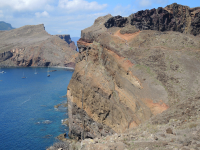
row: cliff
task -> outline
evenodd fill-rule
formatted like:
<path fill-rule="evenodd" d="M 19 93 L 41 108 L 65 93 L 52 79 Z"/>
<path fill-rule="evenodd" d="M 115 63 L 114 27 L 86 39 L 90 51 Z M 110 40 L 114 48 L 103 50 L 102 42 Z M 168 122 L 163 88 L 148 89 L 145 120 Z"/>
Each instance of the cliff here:
<path fill-rule="evenodd" d="M 200 51 L 200 38 L 199 34 L 200 26 L 200 8 L 190 8 L 186 6 L 179 5 L 175 3 L 164 8 L 140 11 L 127 17 L 115 16 L 109 15 L 97 18 L 92 26 L 81 31 L 81 38 L 78 42 L 79 54 L 76 58 L 76 67 L 67 89 L 69 124 L 69 136 L 76 139 L 87 138 L 93 138 L 110 135 L 114 133 L 122 134 L 145 123 L 149 118 L 155 118 L 151 123 L 158 124 L 169 123 L 171 118 L 179 120 L 178 115 L 183 110 L 189 108 L 193 115 L 197 117 L 197 108 L 192 109 L 188 101 L 196 99 L 200 89 L 200 69 L 199 65 Z M 194 105 L 199 106 L 198 100 Z M 176 107 L 182 108 L 176 111 Z M 181 122 L 185 119 L 180 118 Z"/>
<path fill-rule="evenodd" d="M 19 28 L 8 31 L 0 32 L 0 41 L 1 39 L 0 48 L 0 66 L 6 66 L 4 67 L 11 66 L 21 66 L 25 67 L 30 66 L 54 66 L 73 67 L 75 66 L 74 59 L 72 55 L 76 54 L 76 47 L 72 42 L 69 44 L 65 41 L 64 41 L 57 36 L 55 35 L 51 35 L 46 32 L 43 24 L 39 24 L 41 25 L 29 25 Z"/>
<path fill-rule="evenodd" d="M 73 40 L 72 42 L 70 35 L 56 35 L 68 43 L 72 49 L 73 48 L 75 50 L 77 50 L 76 46 L 74 42 Z"/>

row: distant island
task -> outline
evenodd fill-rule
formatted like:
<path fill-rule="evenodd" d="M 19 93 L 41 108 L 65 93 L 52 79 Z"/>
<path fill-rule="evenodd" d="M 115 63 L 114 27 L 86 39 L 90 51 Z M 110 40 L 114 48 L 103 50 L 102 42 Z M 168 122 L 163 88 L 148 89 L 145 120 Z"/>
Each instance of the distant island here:
<path fill-rule="evenodd" d="M 0 30 L 9 30 L 16 29 L 12 27 L 12 25 L 3 21 L 0 21 Z"/>

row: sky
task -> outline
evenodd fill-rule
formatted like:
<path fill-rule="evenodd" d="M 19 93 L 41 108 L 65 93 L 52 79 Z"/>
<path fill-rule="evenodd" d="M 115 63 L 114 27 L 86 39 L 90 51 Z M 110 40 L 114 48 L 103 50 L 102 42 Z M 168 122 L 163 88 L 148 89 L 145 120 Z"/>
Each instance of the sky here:
<path fill-rule="evenodd" d="M 190 7 L 200 7 L 200 0 L 175 0 L 177 1 L 169 0 L 0 0 L 0 21 L 4 21 L 11 24 L 14 28 L 18 28 L 27 25 L 31 25 L 44 24 L 45 29 L 48 33 L 53 35 L 58 34 L 70 34 L 71 37 L 81 37 L 81 30 L 91 26 L 96 18 L 109 14 L 114 16 L 119 15 L 126 17 L 140 10 L 150 9 L 154 8 L 163 7 L 173 3 L 177 3 L 182 5 L 186 5 Z"/>

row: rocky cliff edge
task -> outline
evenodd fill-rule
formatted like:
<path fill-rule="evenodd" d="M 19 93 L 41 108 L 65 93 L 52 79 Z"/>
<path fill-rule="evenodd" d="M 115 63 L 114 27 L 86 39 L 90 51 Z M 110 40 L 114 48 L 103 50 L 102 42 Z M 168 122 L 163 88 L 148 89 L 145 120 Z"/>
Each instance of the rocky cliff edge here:
<path fill-rule="evenodd" d="M 0 66 L 6 67 L 13 66 L 17 67 L 18 66 L 24 67 L 31 66 L 53 66 L 70 67 L 74 67 L 75 65 L 73 54 L 74 55 L 77 53 L 75 44 L 71 41 L 69 35 L 68 38 L 70 44 L 55 35 L 51 35 L 46 32 L 43 24 L 39 24 L 41 25 L 29 25 L 19 28 L 8 31 L 0 32 L 0 41 L 1 39 L 0 48 Z"/>

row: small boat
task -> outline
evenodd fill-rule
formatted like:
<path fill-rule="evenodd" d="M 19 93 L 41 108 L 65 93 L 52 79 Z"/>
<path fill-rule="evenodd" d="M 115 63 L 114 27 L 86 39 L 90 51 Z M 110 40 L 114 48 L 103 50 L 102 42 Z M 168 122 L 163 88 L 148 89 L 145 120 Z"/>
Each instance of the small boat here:
<path fill-rule="evenodd" d="M 7 72 L 1 71 L 1 67 L 0 69 L 0 73 L 3 73 L 1 74 L 5 73 Z"/>
<path fill-rule="evenodd" d="M 25 78 L 24 73 L 23 71 L 23 75 L 22 79 L 25 79 L 26 77 Z"/>
<path fill-rule="evenodd" d="M 49 67 L 48 66 L 47 77 L 50 77 L 49 71 Z"/>
<path fill-rule="evenodd" d="M 38 74 L 36 71 L 36 67 L 35 69 L 35 73 L 33 74 Z"/>

